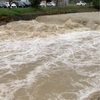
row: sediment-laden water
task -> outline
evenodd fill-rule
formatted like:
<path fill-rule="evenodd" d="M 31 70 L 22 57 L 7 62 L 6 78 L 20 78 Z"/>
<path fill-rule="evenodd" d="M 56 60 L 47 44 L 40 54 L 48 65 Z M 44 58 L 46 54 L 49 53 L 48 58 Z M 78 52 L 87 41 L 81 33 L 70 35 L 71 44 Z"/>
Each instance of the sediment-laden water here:
<path fill-rule="evenodd" d="M 40 23 L 36 21 L 32 20 L 34 21 L 22 21 L 9 23 L 6 25 L 0 27 L 0 100 L 99 100 L 100 98 L 100 32 L 97 30 L 93 30 L 89 29 L 78 23 L 74 22 L 70 20 L 66 21 L 63 25 L 48 24 Z"/>

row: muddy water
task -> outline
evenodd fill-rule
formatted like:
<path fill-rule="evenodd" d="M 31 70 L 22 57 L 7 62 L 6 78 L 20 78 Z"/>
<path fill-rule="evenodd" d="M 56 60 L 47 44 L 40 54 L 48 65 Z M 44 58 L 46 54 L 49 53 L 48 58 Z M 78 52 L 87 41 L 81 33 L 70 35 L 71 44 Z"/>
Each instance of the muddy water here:
<path fill-rule="evenodd" d="M 99 100 L 100 98 L 100 32 L 97 30 L 92 30 L 88 28 L 83 25 L 76 22 L 72 22 L 71 19 L 62 24 L 64 25 L 38 23 L 40 22 L 34 21 L 21 21 L 9 23 L 6 25 L 0 27 L 0 100 Z"/>

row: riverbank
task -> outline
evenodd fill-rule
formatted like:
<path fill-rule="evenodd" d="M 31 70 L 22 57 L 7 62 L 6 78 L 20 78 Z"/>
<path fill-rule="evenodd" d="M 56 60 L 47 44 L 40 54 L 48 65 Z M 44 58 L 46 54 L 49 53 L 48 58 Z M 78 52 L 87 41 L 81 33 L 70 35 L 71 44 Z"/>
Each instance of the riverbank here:
<path fill-rule="evenodd" d="M 83 7 L 79 6 L 67 6 L 65 7 L 53 7 L 39 8 L 38 9 L 32 8 L 18 8 L 10 9 L 0 8 L 0 25 L 2 25 L 12 21 L 26 20 L 30 20 L 34 19 L 39 16 L 48 15 L 53 15 L 64 14 L 73 13 L 88 12 L 97 12 L 98 10 L 94 8 L 86 6 L 81 6 Z"/>

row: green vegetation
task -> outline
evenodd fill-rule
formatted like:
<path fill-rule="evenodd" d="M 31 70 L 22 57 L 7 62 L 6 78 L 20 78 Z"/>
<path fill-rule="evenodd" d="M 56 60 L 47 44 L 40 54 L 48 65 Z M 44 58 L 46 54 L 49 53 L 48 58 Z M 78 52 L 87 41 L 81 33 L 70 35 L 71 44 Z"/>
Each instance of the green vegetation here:
<path fill-rule="evenodd" d="M 28 14 L 32 13 L 33 14 L 43 15 L 58 14 L 70 13 L 83 12 L 89 12 L 96 11 L 98 10 L 94 8 L 90 8 L 86 6 L 60 6 L 62 7 L 59 6 L 57 7 L 51 7 L 37 8 L 39 9 L 35 8 L 15 8 L 11 9 L 7 8 L 0 8 L 0 16 L 4 16 L 15 15 Z"/>
<path fill-rule="evenodd" d="M 93 0 L 84 0 L 89 6 L 90 7 L 92 3 Z"/>
<path fill-rule="evenodd" d="M 32 7 L 38 8 L 38 6 L 40 2 L 40 0 L 30 0 L 32 5 Z"/>
<path fill-rule="evenodd" d="M 93 0 L 93 6 L 99 10 L 100 10 L 100 0 Z"/>
<path fill-rule="evenodd" d="M 13 9 L 5 8 L 0 8 L 0 16 L 4 16 L 7 15 L 5 16 L 10 15 L 16 15 L 28 13 L 32 13 L 36 10 L 33 8 L 11 8 Z"/>
<path fill-rule="evenodd" d="M 64 6 L 58 7 L 52 7 L 44 8 L 41 10 L 45 13 L 50 14 L 59 14 L 72 13 L 82 12 L 86 12 L 97 11 L 96 9 L 87 7 L 88 6 L 78 6 L 74 5 L 76 6 L 72 6 L 62 7 Z"/>

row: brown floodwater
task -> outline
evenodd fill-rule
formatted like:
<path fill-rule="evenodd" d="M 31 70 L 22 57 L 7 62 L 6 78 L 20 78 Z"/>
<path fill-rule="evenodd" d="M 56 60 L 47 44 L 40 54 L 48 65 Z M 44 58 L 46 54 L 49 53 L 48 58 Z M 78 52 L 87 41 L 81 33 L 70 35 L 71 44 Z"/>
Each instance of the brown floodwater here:
<path fill-rule="evenodd" d="M 97 30 L 91 30 L 90 28 L 84 27 L 85 26 L 76 22 L 72 22 L 71 20 L 66 21 L 63 25 L 52 24 L 48 24 L 40 23 L 36 21 L 32 20 L 33 21 L 21 21 L 9 23 L 6 25 L 0 26 L 0 100 L 100 100 L 100 32 Z"/>

